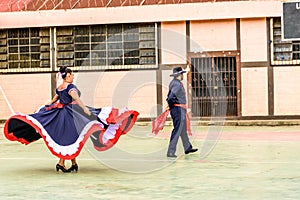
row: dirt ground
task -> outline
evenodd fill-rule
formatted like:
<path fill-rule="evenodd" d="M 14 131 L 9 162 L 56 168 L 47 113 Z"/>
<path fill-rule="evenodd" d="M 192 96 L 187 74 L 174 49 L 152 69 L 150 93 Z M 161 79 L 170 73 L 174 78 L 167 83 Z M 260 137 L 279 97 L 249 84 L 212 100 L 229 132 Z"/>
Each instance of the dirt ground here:
<path fill-rule="evenodd" d="M 0 126 L 0 199 L 46 199 L 151 199 L 226 199 L 235 200 L 248 199 L 265 199 L 279 200 L 300 198 L 300 126 L 283 126 L 269 127 L 257 126 L 245 127 L 241 126 L 233 127 L 224 127 L 213 130 L 209 127 L 194 127 L 194 134 L 191 138 L 193 145 L 200 149 L 196 154 L 184 155 L 179 141 L 177 153 L 178 159 L 166 159 L 166 150 L 171 127 L 165 128 L 163 133 L 156 136 L 151 135 L 151 127 L 136 125 L 131 132 L 121 138 L 115 147 L 105 152 L 96 152 L 89 141 L 78 157 L 79 172 L 66 174 L 55 172 L 55 166 L 58 159 L 51 154 L 42 140 L 37 141 L 26 146 L 16 142 L 7 141 L 3 134 L 3 125 Z M 65 165 L 71 165 L 68 160 Z"/>

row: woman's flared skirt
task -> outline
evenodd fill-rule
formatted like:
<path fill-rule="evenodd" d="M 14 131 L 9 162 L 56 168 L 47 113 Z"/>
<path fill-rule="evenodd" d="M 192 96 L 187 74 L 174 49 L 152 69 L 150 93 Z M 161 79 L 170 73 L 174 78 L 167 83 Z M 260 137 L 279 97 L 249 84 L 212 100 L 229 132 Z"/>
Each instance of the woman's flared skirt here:
<path fill-rule="evenodd" d="M 59 158 L 66 159 L 72 159 L 77 157 L 81 151 L 88 138 L 90 138 L 95 149 L 99 151 L 104 151 L 115 145 L 121 136 L 129 132 L 136 121 L 139 114 L 137 111 L 125 109 L 119 109 L 111 107 L 106 107 L 97 109 L 89 107 L 92 114 L 91 116 L 84 114 L 78 105 L 72 105 L 60 106 L 60 104 L 54 104 L 50 106 L 40 108 L 39 111 L 29 115 L 18 113 L 10 117 L 6 122 L 4 126 L 4 135 L 8 140 L 21 142 L 26 145 L 42 138 L 51 153 Z"/>

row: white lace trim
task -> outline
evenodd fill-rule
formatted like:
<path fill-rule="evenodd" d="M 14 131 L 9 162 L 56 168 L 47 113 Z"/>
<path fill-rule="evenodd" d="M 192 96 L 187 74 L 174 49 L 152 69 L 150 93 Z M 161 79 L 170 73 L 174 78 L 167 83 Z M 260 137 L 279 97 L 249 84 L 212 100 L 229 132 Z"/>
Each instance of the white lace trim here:
<path fill-rule="evenodd" d="M 115 137 L 116 133 L 119 128 L 121 124 L 110 124 L 104 133 L 102 138 L 102 142 L 105 144 L 111 139 L 113 139 Z"/>
<path fill-rule="evenodd" d="M 102 110 L 101 111 L 98 115 L 99 119 L 104 123 L 107 125 L 108 125 L 107 121 L 106 120 L 109 116 L 110 112 L 111 114 L 112 108 L 113 107 L 104 107 L 100 109 Z"/>
<path fill-rule="evenodd" d="M 105 145 L 109 140 L 114 138 L 116 134 L 117 131 L 121 125 L 121 123 L 116 123 L 118 124 L 109 124 L 108 128 L 106 130 L 103 135 L 102 140 L 102 141 Z M 107 121 L 106 120 L 111 112 L 113 108 L 111 107 L 104 107 L 100 109 L 102 110 L 101 111 L 98 115 L 98 116 L 101 120 L 101 121 L 107 125 L 108 125 Z M 129 110 L 126 108 L 121 108 L 123 109 L 119 109 L 119 115 Z"/>

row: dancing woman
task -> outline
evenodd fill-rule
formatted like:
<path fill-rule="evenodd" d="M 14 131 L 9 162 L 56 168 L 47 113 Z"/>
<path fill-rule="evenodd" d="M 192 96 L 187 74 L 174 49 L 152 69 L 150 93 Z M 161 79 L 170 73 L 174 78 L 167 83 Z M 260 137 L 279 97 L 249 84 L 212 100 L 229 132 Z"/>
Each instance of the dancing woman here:
<path fill-rule="evenodd" d="M 78 166 L 76 159 L 88 138 L 92 140 L 95 149 L 99 151 L 103 151 L 112 147 L 118 140 L 120 136 L 127 133 L 131 129 L 135 122 L 139 113 L 136 111 L 126 109 L 120 110 L 112 107 L 96 108 L 85 106 L 80 98 L 81 93 L 77 87 L 73 84 L 74 75 L 72 69 L 65 67 L 61 67 L 60 70 L 63 82 L 56 90 L 56 94 L 48 105 L 44 106 L 34 113 L 27 115 L 19 113 L 12 116 L 6 121 L 4 128 L 4 134 L 6 138 L 12 141 L 18 141 L 24 144 L 28 144 L 42 138 L 51 153 L 58 157 L 59 161 L 56 166 L 56 171 L 69 172 L 74 171 L 78 172 Z M 65 160 L 71 160 L 72 165 L 68 170 L 65 166 Z"/>

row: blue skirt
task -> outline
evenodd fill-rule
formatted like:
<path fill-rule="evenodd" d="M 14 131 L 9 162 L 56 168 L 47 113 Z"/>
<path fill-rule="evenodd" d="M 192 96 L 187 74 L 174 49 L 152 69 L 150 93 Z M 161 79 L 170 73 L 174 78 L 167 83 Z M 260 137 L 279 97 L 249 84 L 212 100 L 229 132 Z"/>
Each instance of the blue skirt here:
<path fill-rule="evenodd" d="M 65 105 L 58 103 L 47 106 L 43 106 L 35 113 L 27 115 L 20 113 L 18 113 L 10 117 L 6 122 L 4 126 L 4 134 L 6 138 L 12 141 L 18 141 L 27 145 L 43 137 L 44 141 L 51 153 L 60 158 L 65 159 L 72 159 L 78 156 L 85 143 L 89 137 L 92 141 L 95 149 L 99 151 L 107 150 L 116 144 L 121 135 L 125 134 L 130 131 L 136 120 L 139 114 L 137 111 L 125 109 L 119 109 L 111 107 L 96 108 L 88 107 L 92 114 L 89 116 L 83 112 L 82 108 L 76 104 L 71 104 Z"/>

